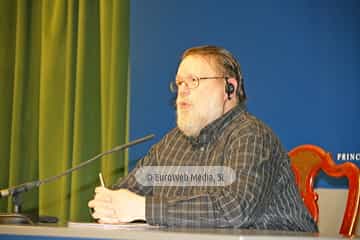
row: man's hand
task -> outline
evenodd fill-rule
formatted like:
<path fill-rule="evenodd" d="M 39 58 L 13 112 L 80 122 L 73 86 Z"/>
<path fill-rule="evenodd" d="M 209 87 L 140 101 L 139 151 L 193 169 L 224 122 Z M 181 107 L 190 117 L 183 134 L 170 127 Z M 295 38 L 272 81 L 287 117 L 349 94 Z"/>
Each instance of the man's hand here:
<path fill-rule="evenodd" d="M 98 219 L 99 223 L 110 223 L 112 224 L 129 222 L 138 219 L 145 219 L 145 198 L 130 191 L 126 189 L 112 190 L 102 187 L 97 187 L 95 190 L 95 195 L 94 199 L 88 202 L 88 206 L 94 209 L 92 216 L 94 219 Z"/>

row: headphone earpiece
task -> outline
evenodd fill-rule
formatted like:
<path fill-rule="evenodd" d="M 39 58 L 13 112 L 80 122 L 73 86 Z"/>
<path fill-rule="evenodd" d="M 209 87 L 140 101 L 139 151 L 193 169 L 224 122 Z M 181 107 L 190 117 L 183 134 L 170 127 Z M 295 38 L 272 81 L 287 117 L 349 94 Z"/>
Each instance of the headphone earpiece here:
<path fill-rule="evenodd" d="M 228 96 L 228 100 L 231 100 L 231 95 L 234 91 L 235 89 L 233 84 L 228 82 L 226 82 L 225 88 L 225 92 L 226 92 Z"/>

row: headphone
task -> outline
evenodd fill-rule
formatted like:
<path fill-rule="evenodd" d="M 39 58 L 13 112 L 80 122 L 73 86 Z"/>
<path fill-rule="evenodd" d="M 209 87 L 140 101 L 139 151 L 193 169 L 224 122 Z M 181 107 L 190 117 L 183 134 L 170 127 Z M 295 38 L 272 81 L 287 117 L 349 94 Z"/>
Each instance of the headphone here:
<path fill-rule="evenodd" d="M 228 78 L 226 77 L 225 79 L 226 83 L 225 88 L 225 92 L 226 92 L 228 96 L 228 100 L 231 100 L 231 95 L 234 91 L 235 89 L 233 84 L 228 82 Z"/>

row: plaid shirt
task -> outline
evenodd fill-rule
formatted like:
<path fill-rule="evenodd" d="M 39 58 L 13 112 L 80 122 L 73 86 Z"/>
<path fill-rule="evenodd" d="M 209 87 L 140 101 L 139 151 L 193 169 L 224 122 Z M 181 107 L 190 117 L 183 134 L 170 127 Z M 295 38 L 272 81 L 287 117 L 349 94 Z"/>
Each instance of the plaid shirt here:
<path fill-rule="evenodd" d="M 196 138 L 187 137 L 177 128 L 173 129 L 159 142 L 152 147 L 147 155 L 138 162 L 134 170 L 125 178 L 113 186 L 117 188 L 126 188 L 141 195 L 146 196 L 146 219 L 149 224 L 182 227 L 222 227 L 300 231 L 316 232 L 317 227 L 303 203 L 295 183 L 288 156 L 281 144 L 270 128 L 247 112 L 244 104 L 240 104 L 230 111 L 204 128 Z M 135 178 L 135 172 L 143 166 L 175 166 L 224 166 L 231 167 L 236 173 L 236 179 L 231 185 L 219 187 L 213 186 L 143 186 Z"/>

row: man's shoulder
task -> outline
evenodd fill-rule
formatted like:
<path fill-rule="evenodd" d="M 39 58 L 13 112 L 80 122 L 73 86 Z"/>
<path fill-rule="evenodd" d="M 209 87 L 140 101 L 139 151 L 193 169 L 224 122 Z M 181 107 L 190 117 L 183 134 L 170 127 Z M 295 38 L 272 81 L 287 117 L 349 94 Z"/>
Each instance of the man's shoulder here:
<path fill-rule="evenodd" d="M 236 118 L 233 121 L 230 125 L 231 130 L 230 131 L 232 135 L 242 136 L 255 135 L 259 136 L 270 135 L 275 135 L 272 129 L 265 123 L 250 113 L 246 111 L 247 112 L 244 112 Z"/>
<path fill-rule="evenodd" d="M 261 143 L 268 147 L 275 147 L 280 149 L 284 149 L 280 139 L 274 131 L 264 122 L 248 112 L 244 112 L 238 117 L 234 120 L 227 130 L 228 138 L 227 144 L 233 145 L 233 144 L 237 145 L 240 143 L 252 142 L 256 142 Z"/>
<path fill-rule="evenodd" d="M 227 144 L 230 148 L 233 147 L 239 148 L 239 146 L 249 146 L 244 149 L 253 150 L 257 145 L 262 152 L 263 159 L 269 159 L 271 154 L 276 154 L 277 156 L 286 154 L 285 149 L 282 144 L 279 138 L 273 130 L 264 122 L 248 112 L 244 112 L 241 117 L 237 118 L 234 122 L 228 136 L 226 145 Z"/>

